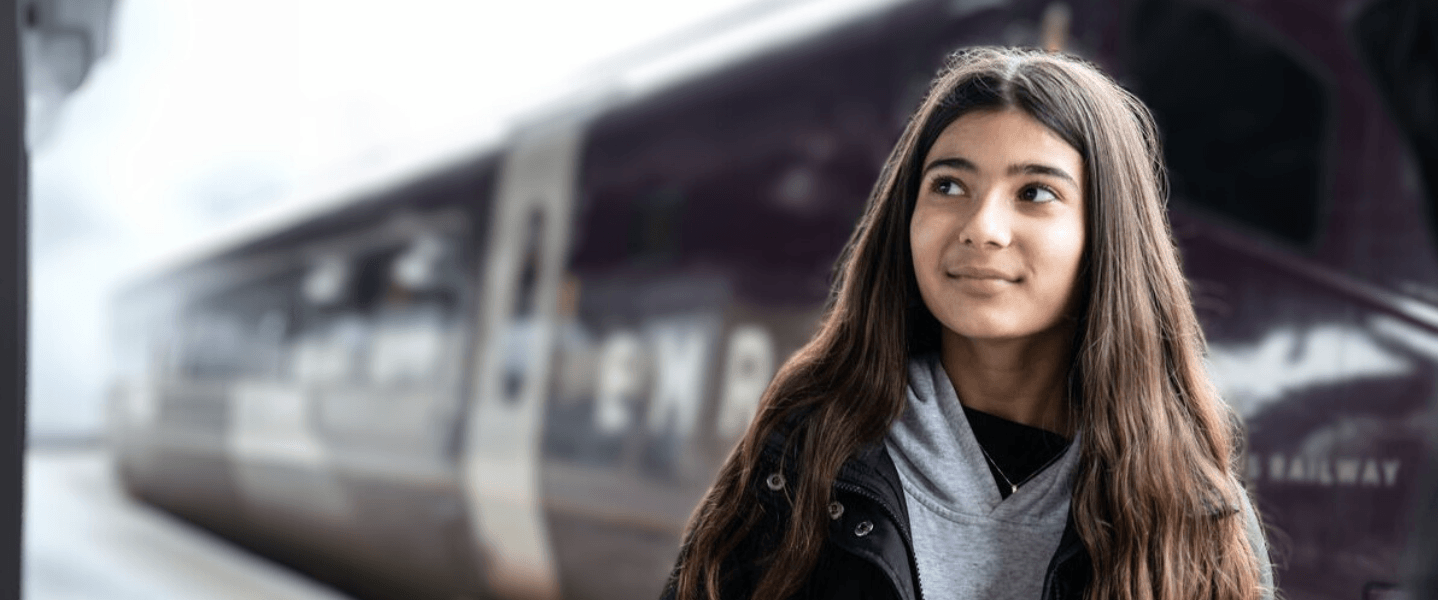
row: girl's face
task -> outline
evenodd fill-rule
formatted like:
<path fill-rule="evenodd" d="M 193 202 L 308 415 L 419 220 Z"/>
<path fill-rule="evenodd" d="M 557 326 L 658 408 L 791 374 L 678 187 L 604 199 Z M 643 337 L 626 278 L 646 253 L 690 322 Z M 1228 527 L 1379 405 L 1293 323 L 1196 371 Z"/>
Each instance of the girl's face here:
<path fill-rule="evenodd" d="M 1022 110 L 970 112 L 946 126 L 923 161 L 923 172 L 910 227 L 913 265 L 923 302 L 951 336 L 992 340 L 1025 338 L 1053 330 L 1074 309 L 1076 284 L 1085 242 L 1084 175 L 1080 153 Z"/>

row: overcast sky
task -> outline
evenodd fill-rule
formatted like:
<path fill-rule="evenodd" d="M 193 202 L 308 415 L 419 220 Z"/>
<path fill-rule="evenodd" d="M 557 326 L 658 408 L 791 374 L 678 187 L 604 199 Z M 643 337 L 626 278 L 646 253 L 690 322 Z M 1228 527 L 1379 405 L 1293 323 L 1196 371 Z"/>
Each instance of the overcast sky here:
<path fill-rule="evenodd" d="M 499 136 L 512 117 L 593 74 L 594 66 L 698 26 L 794 1 L 734 0 L 551 2 L 296 0 L 116 0 L 111 51 L 69 99 L 32 150 L 30 427 L 38 435 L 94 432 L 101 424 L 100 404 L 109 370 L 108 302 L 116 287 L 161 261 L 257 214 L 299 214 L 295 191 L 392 160 L 395 154 L 440 138 Z"/>

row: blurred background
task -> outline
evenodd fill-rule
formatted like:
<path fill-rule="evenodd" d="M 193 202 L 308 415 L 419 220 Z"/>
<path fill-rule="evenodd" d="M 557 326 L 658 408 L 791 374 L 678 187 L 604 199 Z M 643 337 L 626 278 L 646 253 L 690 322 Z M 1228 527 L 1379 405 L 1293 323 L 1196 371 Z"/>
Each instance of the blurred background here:
<path fill-rule="evenodd" d="M 30 461 L 26 555 L 26 598 L 305 597 L 322 593 L 243 563 L 243 556 L 166 532 L 182 525 L 142 512 L 136 517 L 129 502 L 105 493 L 117 491 L 103 445 L 105 392 L 114 379 L 114 299 L 123 284 L 345 200 L 324 194 L 378 171 L 395 170 L 502 141 L 517 117 L 611 79 L 620 71 L 796 2 L 743 0 L 574 2 L 349 1 L 243 1 L 62 0 L 21 2 L 31 157 L 31 315 L 28 437 L 42 462 Z M 121 541 L 161 548 L 134 567 L 126 563 Z M 115 529 L 136 537 L 105 543 Z"/>
<path fill-rule="evenodd" d="M 655 598 L 673 561 L 684 521 L 745 426 L 772 372 L 811 335 L 827 295 L 830 271 L 905 120 L 947 54 L 966 45 L 1001 44 L 1064 49 L 1096 62 L 1149 104 L 1161 129 L 1172 190 L 1170 217 L 1209 343 L 1212 377 L 1248 427 L 1244 478 L 1268 524 L 1281 589 L 1289 599 L 1404 598 L 1425 514 L 1438 514 L 1431 468 L 1438 396 L 1438 5 L 1421 0 L 749 0 L 577 2 L 21 0 L 30 157 L 31 321 L 24 567 L 26 598 Z"/>
<path fill-rule="evenodd" d="M 537 3 L 422 1 L 401 6 L 391 2 L 174 2 L 139 0 L 69 0 L 29 5 L 39 23 L 24 40 L 28 61 L 46 66 L 27 70 L 32 158 L 33 322 L 30 438 L 91 438 L 101 434 L 103 397 L 113 353 L 107 337 L 111 299 L 122 283 L 204 249 L 283 223 L 332 200 L 310 189 L 339 185 L 375 170 L 501 140 L 515 118 L 613 77 L 618 69 L 665 53 L 794 1 L 717 0 L 693 2 Z"/>

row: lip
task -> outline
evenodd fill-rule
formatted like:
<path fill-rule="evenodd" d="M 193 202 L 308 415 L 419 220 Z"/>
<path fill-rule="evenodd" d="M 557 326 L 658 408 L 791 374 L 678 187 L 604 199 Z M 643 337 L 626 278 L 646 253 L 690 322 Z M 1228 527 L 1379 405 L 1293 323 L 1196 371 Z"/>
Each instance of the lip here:
<path fill-rule="evenodd" d="M 998 280 L 1013 283 L 1017 283 L 1020 278 L 1012 276 L 998 270 L 984 267 L 972 266 L 966 266 L 951 270 L 948 274 L 952 277 L 977 280 Z"/>

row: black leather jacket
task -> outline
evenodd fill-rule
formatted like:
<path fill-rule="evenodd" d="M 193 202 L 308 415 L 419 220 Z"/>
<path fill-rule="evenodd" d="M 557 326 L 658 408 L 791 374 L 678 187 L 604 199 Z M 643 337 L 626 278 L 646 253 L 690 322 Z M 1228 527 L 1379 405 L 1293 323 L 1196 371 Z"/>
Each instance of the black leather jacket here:
<path fill-rule="evenodd" d="M 863 449 L 843 465 L 834 485 L 834 501 L 830 506 L 829 534 L 815 567 L 795 599 L 832 600 L 863 599 L 923 600 L 924 596 L 917 575 L 905 499 L 897 471 L 882 442 Z M 761 453 L 761 464 L 747 490 L 763 518 L 724 563 L 721 598 L 728 599 L 748 599 L 764 571 L 760 562 L 780 540 L 790 515 L 790 505 L 786 495 L 791 482 L 797 481 L 795 456 L 781 461 L 784 444 L 781 436 L 772 436 Z M 1092 571 L 1088 555 L 1070 519 L 1047 570 L 1043 587 L 1045 600 L 1082 599 Z M 674 599 L 673 578 L 663 594 L 663 600 Z"/>
<path fill-rule="evenodd" d="M 925 597 L 918 579 L 906 502 L 898 473 L 882 441 L 863 448 L 842 466 L 834 486 L 834 501 L 830 506 L 829 534 L 815 567 L 794 599 L 799 600 L 839 600 L 858 599 L 921 600 Z M 721 599 L 748 599 L 764 572 L 762 561 L 777 546 L 790 518 L 789 482 L 797 482 L 796 455 L 783 456 L 786 446 L 783 433 L 772 434 L 762 450 L 760 464 L 748 486 L 746 503 L 761 511 L 761 520 L 726 559 L 721 574 Z M 1057 549 L 1045 572 L 1042 600 L 1078 600 L 1083 598 L 1091 579 L 1091 561 L 1070 516 Z M 1259 557 L 1264 600 L 1274 599 L 1273 578 L 1261 526 L 1246 501 L 1242 511 L 1250 542 Z M 663 600 L 674 600 L 673 576 L 662 595 Z"/>

